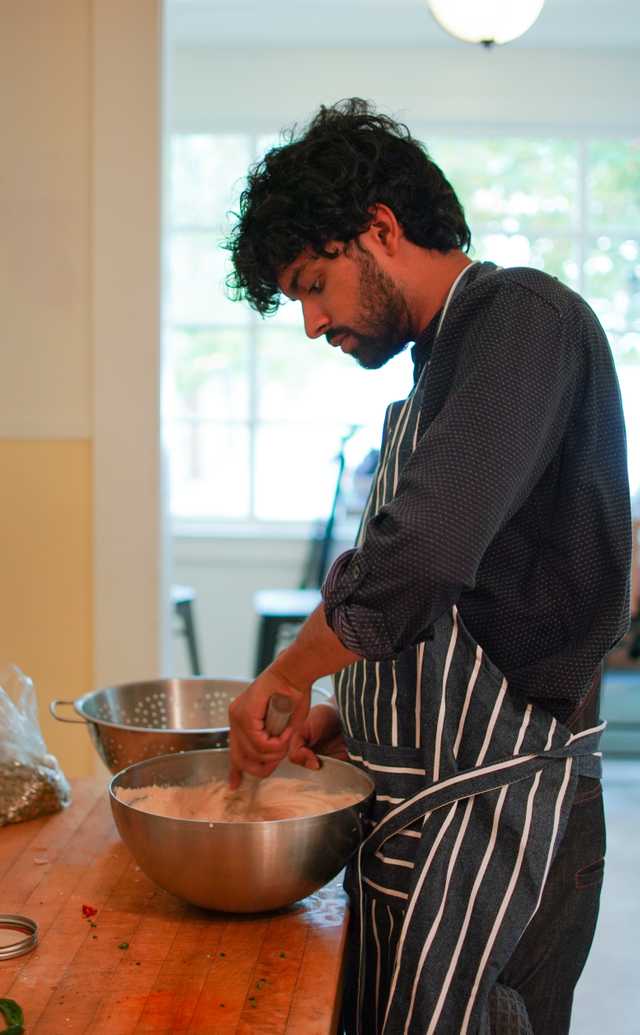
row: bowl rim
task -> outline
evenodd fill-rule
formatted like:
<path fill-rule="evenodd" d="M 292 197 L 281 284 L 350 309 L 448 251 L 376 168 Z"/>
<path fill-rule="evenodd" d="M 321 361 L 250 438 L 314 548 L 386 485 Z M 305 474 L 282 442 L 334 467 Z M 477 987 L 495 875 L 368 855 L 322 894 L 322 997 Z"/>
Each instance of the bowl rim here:
<path fill-rule="evenodd" d="M 99 694 L 114 690 L 125 690 L 129 688 L 175 682 L 188 683 L 220 682 L 241 684 L 246 690 L 254 680 L 234 677 L 189 676 L 187 677 L 164 677 L 156 679 L 133 681 L 100 688 L 90 691 L 73 701 L 73 708 L 84 722 L 128 732 L 150 733 L 158 735 L 176 735 L 219 734 L 229 731 L 229 725 L 214 727 L 179 727 L 135 726 L 119 723 L 88 715 L 84 710 L 85 703 Z M 311 692 L 315 691 L 323 694 L 329 699 L 331 694 L 321 686 L 312 686 Z"/>
<path fill-rule="evenodd" d="M 350 762 L 328 756 L 318 755 L 319 760 L 341 767 L 355 769 L 367 779 L 370 785 L 370 791 L 357 801 L 328 813 L 321 813 L 270 820 L 204 820 L 165 816 L 139 809 L 118 798 L 114 789 L 115 781 L 131 770 L 151 765 L 156 762 L 178 758 L 185 755 L 217 754 L 228 752 L 229 748 L 206 748 L 169 753 L 138 761 L 122 769 L 111 778 L 108 785 L 109 796 L 113 809 L 113 802 L 133 813 L 141 813 L 154 819 L 194 825 L 198 827 L 204 826 L 210 828 L 218 826 L 239 828 L 263 829 L 269 825 L 321 820 L 328 815 L 337 815 L 345 811 L 365 805 L 375 792 L 375 783 L 372 777 L 364 770 Z"/>

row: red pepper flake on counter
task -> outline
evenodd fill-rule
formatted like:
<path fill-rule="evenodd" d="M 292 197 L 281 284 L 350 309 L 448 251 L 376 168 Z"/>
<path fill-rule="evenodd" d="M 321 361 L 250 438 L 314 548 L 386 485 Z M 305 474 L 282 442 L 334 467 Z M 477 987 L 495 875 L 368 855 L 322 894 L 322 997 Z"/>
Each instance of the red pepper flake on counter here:
<path fill-rule="evenodd" d="M 96 915 L 98 911 L 97 908 L 93 907 L 89 905 L 83 904 L 81 908 L 82 908 L 82 915 L 86 920 Z"/>

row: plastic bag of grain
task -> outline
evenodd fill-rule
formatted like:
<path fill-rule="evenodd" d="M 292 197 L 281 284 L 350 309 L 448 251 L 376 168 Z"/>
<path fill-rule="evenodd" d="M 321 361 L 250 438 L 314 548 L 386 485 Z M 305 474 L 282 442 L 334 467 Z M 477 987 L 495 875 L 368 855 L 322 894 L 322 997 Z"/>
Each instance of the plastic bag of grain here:
<path fill-rule="evenodd" d="M 32 681 L 14 665 L 9 665 L 0 675 L 0 826 L 32 819 L 58 811 L 71 802 L 69 785 L 54 756 L 47 752 L 38 721 L 36 697 Z"/>

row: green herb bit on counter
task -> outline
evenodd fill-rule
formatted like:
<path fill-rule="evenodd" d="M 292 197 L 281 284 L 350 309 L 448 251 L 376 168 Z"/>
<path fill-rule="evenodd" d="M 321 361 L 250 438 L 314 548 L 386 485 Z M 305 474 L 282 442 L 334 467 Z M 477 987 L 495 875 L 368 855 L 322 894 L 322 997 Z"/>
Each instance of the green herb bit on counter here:
<path fill-rule="evenodd" d="M 117 947 L 121 950 L 125 950 L 129 948 L 129 943 L 127 942 L 121 942 Z"/>

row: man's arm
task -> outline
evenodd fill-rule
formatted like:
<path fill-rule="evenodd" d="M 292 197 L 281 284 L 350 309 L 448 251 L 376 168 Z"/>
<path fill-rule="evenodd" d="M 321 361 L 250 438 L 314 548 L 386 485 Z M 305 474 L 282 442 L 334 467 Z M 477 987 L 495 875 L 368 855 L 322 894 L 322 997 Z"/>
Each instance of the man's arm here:
<path fill-rule="evenodd" d="M 316 679 L 336 672 L 358 660 L 360 656 L 344 646 L 325 620 L 324 605 L 320 604 L 303 625 L 295 641 L 275 658 L 272 663 L 230 706 L 230 769 L 229 782 L 232 789 L 238 787 L 243 771 L 259 777 L 268 776 L 287 753 L 287 746 L 294 730 L 300 730 L 308 714 L 312 684 Z M 270 739 L 263 728 L 269 698 L 276 692 L 289 696 L 295 704 L 290 724 L 280 737 Z"/>

